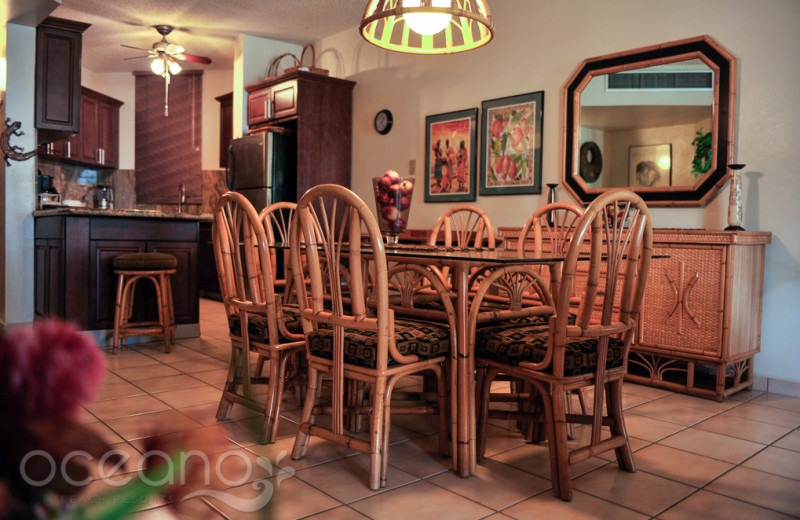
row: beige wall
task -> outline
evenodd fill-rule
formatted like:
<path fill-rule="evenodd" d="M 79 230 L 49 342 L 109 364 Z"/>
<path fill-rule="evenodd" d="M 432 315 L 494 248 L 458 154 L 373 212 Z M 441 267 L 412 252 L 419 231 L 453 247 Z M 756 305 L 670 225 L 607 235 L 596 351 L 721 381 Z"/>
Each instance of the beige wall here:
<path fill-rule="evenodd" d="M 800 62 L 795 55 L 800 47 L 800 3 L 795 0 L 703 0 L 605 0 L 599 3 L 582 0 L 495 0 L 490 3 L 496 30 L 495 39 L 486 47 L 460 55 L 442 56 L 411 56 L 378 49 L 363 41 L 354 29 L 317 42 L 318 66 L 332 70 L 331 74 L 358 82 L 354 91 L 353 189 L 366 200 L 370 199 L 369 178 L 391 167 L 407 175 L 410 160 L 416 161 L 419 180 L 425 151 L 424 116 L 476 107 L 484 100 L 544 90 L 543 183 L 560 182 L 561 154 L 560 90 L 567 78 L 585 58 L 709 33 L 740 59 L 736 160 L 747 164 L 744 175 L 744 228 L 773 231 L 773 244 L 768 246 L 761 354 L 756 357 L 756 374 L 800 383 L 800 369 L 798 316 L 800 312 L 800 234 L 798 230 L 800 185 L 800 148 L 797 144 L 797 128 L 800 115 L 795 90 L 800 81 Z M 704 208 L 653 208 L 655 226 L 720 229 L 726 226 L 728 190 L 727 186 Z M 478 197 L 477 201 L 499 226 L 520 225 L 532 210 L 544 203 L 544 195 Z M 412 202 L 411 227 L 429 227 L 448 204 L 425 204 L 419 196 Z M 394 129 L 384 137 L 371 128 L 375 114 L 384 107 L 394 112 Z M 569 199 L 561 190 L 559 200 Z"/>

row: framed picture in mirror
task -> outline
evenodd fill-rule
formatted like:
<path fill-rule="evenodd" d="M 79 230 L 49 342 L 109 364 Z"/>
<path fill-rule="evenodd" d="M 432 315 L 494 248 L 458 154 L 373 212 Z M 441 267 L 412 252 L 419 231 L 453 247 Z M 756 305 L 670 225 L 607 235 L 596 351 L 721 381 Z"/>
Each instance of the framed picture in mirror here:
<path fill-rule="evenodd" d="M 659 187 L 671 185 L 671 144 L 666 144 L 647 146 L 630 146 L 629 151 L 629 187 Z"/>

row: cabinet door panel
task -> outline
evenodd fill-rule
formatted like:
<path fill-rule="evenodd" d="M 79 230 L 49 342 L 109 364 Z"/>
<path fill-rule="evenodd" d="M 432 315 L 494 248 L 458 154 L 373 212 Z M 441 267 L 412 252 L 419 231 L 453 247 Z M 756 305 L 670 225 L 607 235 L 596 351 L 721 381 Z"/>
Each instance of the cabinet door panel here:
<path fill-rule="evenodd" d="M 664 254 L 670 257 L 652 261 L 643 303 L 639 344 L 647 346 L 662 346 L 676 351 L 713 356 L 721 355 L 724 296 L 725 250 L 721 247 L 655 246 L 654 255 Z"/>
<path fill-rule="evenodd" d="M 268 88 L 262 90 L 250 93 L 248 97 L 248 126 L 267 121 L 267 115 L 269 111 L 267 106 L 270 101 L 270 89 Z"/>
<path fill-rule="evenodd" d="M 35 244 L 35 278 L 37 282 L 35 288 L 35 315 L 40 318 L 49 317 L 64 318 L 64 306 L 61 298 L 63 281 L 63 245 L 61 240 L 55 239 L 36 239 Z"/>
<path fill-rule="evenodd" d="M 272 118 L 275 119 L 293 115 L 297 112 L 297 102 L 298 86 L 296 80 L 280 84 L 272 87 L 272 95 L 273 109 Z"/>
<path fill-rule="evenodd" d="M 106 167 L 118 168 L 118 140 L 118 107 L 105 103 L 100 103 L 98 111 L 98 124 L 97 128 L 99 149 L 101 150 L 99 160 L 100 164 Z"/>
<path fill-rule="evenodd" d="M 73 152 L 75 155 L 73 159 L 84 162 L 98 164 L 98 126 L 97 128 L 99 106 L 98 99 L 84 95 L 81 102 L 81 110 L 82 126 L 79 134 L 80 138 L 80 146 Z"/>
<path fill-rule="evenodd" d="M 121 254 L 141 252 L 146 252 L 146 243 L 129 241 L 101 241 L 91 240 L 90 245 L 90 257 L 92 261 L 90 269 L 90 296 L 89 300 L 90 312 L 90 330 L 113 329 L 117 284 L 117 280 L 112 263 L 113 258 Z M 135 320 L 141 319 L 141 305 L 137 298 L 134 315 Z M 140 285 L 151 285 L 147 281 Z"/>
<path fill-rule="evenodd" d="M 178 262 L 176 272 L 171 278 L 171 282 L 173 290 L 173 307 L 176 323 L 198 323 L 197 267 L 196 263 L 197 253 L 197 242 L 148 242 L 147 252 L 160 253 L 166 253 L 175 256 Z"/>

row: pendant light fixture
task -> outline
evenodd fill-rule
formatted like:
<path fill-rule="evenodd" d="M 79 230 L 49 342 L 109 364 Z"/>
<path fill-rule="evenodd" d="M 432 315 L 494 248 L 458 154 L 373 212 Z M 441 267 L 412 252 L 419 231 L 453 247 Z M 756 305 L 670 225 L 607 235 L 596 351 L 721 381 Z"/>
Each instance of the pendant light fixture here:
<path fill-rule="evenodd" d="M 385 49 L 414 54 L 447 54 L 471 50 L 487 44 L 493 38 L 494 30 L 492 20 L 486 0 L 369 0 L 360 25 L 360 32 L 368 42 Z"/>

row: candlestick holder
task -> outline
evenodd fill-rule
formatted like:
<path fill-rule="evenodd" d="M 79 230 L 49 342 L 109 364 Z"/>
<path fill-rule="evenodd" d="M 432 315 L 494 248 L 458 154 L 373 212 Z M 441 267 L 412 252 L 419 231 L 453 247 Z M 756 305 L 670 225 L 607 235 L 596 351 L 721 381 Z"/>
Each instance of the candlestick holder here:
<path fill-rule="evenodd" d="M 731 178 L 730 193 L 728 213 L 728 226 L 725 230 L 743 231 L 742 222 L 742 190 L 741 171 L 745 166 L 745 164 L 731 164 L 728 166 L 731 171 Z"/>

